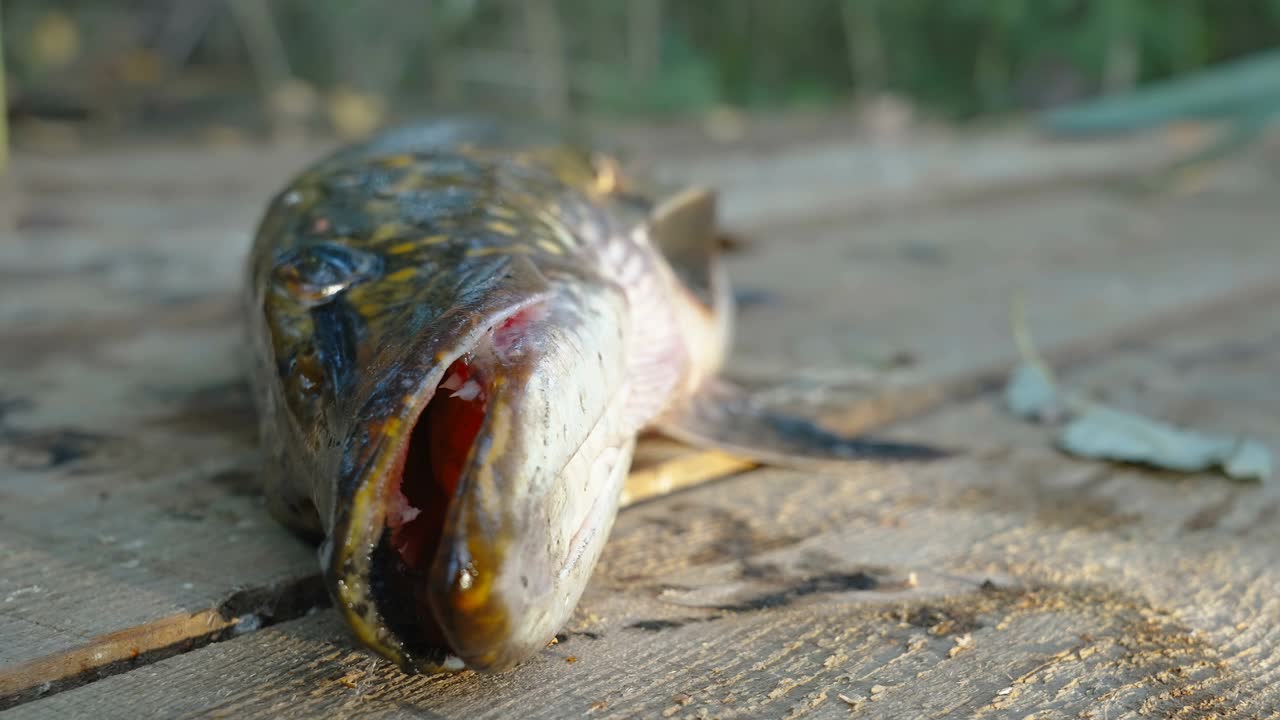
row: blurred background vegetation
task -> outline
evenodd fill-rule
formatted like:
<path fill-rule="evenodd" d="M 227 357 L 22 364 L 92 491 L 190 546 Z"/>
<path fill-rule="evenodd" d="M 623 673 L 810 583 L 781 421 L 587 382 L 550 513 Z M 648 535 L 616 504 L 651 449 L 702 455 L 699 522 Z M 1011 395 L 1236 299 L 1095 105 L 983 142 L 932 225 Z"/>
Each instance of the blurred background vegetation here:
<path fill-rule="evenodd" d="M 169 126 L 284 132 L 321 129 L 357 136 L 398 115 L 463 108 L 533 113 L 556 120 L 569 116 L 672 117 L 731 111 L 849 108 L 891 96 L 923 115 L 953 122 L 1057 106 L 1080 98 L 1116 93 L 1280 44 L 1280 0 L 168 0 L 0 0 L 9 115 L 15 123 L 73 124 L 116 130 Z"/>

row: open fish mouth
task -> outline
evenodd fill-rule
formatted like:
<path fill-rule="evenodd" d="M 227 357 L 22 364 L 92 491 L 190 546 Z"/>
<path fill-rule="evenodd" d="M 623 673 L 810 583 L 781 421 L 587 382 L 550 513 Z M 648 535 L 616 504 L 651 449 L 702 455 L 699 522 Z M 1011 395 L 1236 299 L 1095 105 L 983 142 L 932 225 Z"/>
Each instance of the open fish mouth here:
<path fill-rule="evenodd" d="M 491 392 L 487 368 L 479 367 L 464 357 L 452 362 L 428 403 L 415 418 L 407 442 L 403 443 L 387 478 L 382 536 L 375 550 L 370 570 L 373 600 L 388 627 L 413 656 L 437 657 L 443 651 L 454 655 L 433 605 L 434 567 L 452 505 L 459 492 L 463 466 L 487 415 Z"/>
<path fill-rule="evenodd" d="M 566 339 L 565 314 L 580 310 L 540 301 L 513 308 L 478 335 L 459 342 L 450 357 L 439 357 L 426 368 L 398 370 L 397 387 L 410 388 L 390 421 L 363 423 L 349 441 L 348 453 L 373 444 L 364 462 L 347 463 L 347 495 L 337 498 L 338 518 L 328 564 L 330 587 L 357 635 L 377 651 L 413 671 L 506 669 L 547 643 L 571 612 L 611 527 L 621 480 L 630 461 L 630 445 L 615 447 L 618 407 L 616 374 L 591 343 Z"/>
<path fill-rule="evenodd" d="M 368 591 L 384 625 L 402 647 L 407 660 L 449 664 L 446 659 L 460 653 L 453 647 L 460 617 L 469 624 L 480 623 L 490 627 L 485 634 L 500 635 L 507 618 L 499 598 L 493 597 L 492 576 L 499 568 L 506 527 L 484 527 L 467 506 L 474 502 L 479 474 L 466 472 L 478 439 L 487 445 L 504 438 L 494 438 L 491 421 L 498 387 L 516 380 L 502 358 L 521 340 L 530 323 L 546 312 L 540 304 L 523 307 L 497 324 L 449 364 L 425 403 L 409 414 L 380 483 L 384 489 L 380 511 L 382 528 L 370 561 Z"/>

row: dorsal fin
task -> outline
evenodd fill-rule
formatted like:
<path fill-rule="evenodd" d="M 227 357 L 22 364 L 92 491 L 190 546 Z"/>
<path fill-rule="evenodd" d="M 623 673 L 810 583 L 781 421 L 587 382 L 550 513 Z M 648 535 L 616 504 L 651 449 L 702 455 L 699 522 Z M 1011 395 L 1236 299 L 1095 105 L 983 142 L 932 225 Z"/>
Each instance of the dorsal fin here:
<path fill-rule="evenodd" d="M 719 235 L 716 194 L 712 190 L 701 187 L 692 187 L 660 201 L 652 210 L 649 223 L 652 239 L 667 259 L 680 280 L 691 293 L 710 310 L 715 311 L 720 309 L 723 282 L 718 276 Z"/>

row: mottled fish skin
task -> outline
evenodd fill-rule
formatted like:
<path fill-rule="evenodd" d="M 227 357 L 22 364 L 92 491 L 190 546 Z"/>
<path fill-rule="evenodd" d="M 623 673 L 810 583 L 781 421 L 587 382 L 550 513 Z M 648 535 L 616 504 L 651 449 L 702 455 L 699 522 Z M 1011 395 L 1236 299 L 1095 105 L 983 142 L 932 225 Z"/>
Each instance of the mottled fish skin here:
<path fill-rule="evenodd" d="M 938 458 L 934 448 L 837 437 L 811 422 L 756 406 L 746 392 L 716 376 L 730 343 L 731 293 L 716 255 L 715 196 L 698 188 L 657 199 L 642 193 L 609 156 L 581 150 L 552 136 L 469 120 L 440 122 L 392 131 L 327 158 L 303 172 L 273 199 L 259 227 L 249 260 L 247 303 L 269 508 L 298 534 L 321 540 L 321 565 L 335 604 L 360 642 L 411 672 L 503 671 L 544 648 L 568 619 L 584 589 L 611 529 L 638 432 L 649 427 L 683 441 L 774 464 Z"/>
<path fill-rule="evenodd" d="M 637 432 L 718 367 L 728 342 L 727 327 L 683 289 L 645 232 L 653 201 L 632 192 L 612 159 L 556 142 L 513 140 L 490 125 L 440 123 L 394 132 L 338 153 L 308 169 L 275 197 L 259 227 L 249 263 L 249 318 L 264 450 L 267 499 L 274 514 L 298 533 L 323 540 L 320 559 L 336 604 L 362 642 L 411 671 L 508 668 L 547 644 L 573 609 L 608 534 Z M 499 355 L 487 386 L 488 410 L 447 513 L 430 575 L 407 590 L 403 563 L 387 557 L 398 492 L 390 479 L 405 466 L 410 433 L 454 359 Z M 432 607 L 439 631 L 423 631 L 405 604 Z M 534 318 L 515 342 L 497 335 L 506 324 L 528 314 Z"/>

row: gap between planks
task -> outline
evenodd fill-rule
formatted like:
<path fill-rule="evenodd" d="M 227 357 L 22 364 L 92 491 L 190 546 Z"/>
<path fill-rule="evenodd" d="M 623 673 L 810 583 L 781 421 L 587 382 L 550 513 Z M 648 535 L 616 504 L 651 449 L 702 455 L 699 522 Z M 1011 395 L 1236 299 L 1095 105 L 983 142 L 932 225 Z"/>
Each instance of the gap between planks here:
<path fill-rule="evenodd" d="M 0 669 L 0 710 L 141 667 L 168 657 L 304 615 L 314 608 L 329 605 L 318 574 L 299 578 L 273 587 L 245 589 L 230 596 L 216 608 L 169 616 L 147 624 L 93 638 L 79 647 Z M 891 389 L 824 418 L 841 432 L 854 433 L 916 417 L 996 389 L 1015 363 L 1002 362 L 974 371 L 919 385 Z M 1049 347 L 1044 354 L 1057 367 L 1070 367 L 1100 356 L 1110 348 L 1149 340 L 1184 329 L 1232 317 L 1237 311 L 1258 304 L 1280 301 L 1280 286 L 1270 282 L 1226 294 L 1191 307 L 1178 308 L 1111 332 L 1100 333 Z M 722 480 L 757 467 L 752 463 L 721 452 L 693 450 L 665 441 L 643 443 L 638 465 L 629 476 L 623 499 L 624 507 L 716 480 Z"/>

